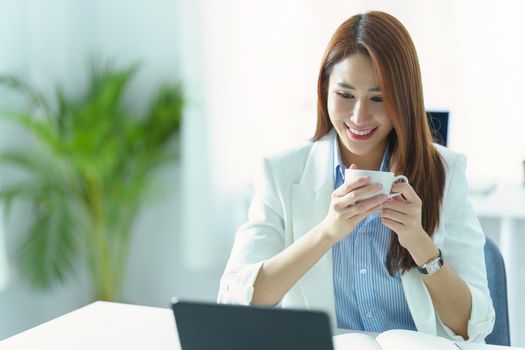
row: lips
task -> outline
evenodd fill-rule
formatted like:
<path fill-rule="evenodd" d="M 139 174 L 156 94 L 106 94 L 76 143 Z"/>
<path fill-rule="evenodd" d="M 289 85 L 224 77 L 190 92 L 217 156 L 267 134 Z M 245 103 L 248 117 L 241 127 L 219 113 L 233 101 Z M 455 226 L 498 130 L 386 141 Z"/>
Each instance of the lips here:
<path fill-rule="evenodd" d="M 354 134 L 362 136 L 366 135 L 373 131 L 373 129 L 368 129 L 360 130 L 352 128 L 350 128 L 350 131 Z"/>
<path fill-rule="evenodd" d="M 377 129 L 377 127 L 375 128 L 371 128 L 365 129 L 367 128 L 358 129 L 352 128 L 345 124 L 346 130 L 349 137 L 355 140 L 362 141 L 370 139 Z"/>

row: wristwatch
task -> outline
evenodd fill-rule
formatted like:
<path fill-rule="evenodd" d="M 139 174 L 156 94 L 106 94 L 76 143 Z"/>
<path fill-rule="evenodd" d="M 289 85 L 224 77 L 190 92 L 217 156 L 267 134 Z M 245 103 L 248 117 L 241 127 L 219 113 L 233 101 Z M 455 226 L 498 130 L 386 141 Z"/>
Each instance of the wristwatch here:
<path fill-rule="evenodd" d="M 442 256 L 441 250 L 438 249 L 439 253 L 439 256 L 430 260 L 422 266 L 418 266 L 417 268 L 420 273 L 427 275 L 431 275 L 435 273 L 440 270 L 444 263 Z"/>

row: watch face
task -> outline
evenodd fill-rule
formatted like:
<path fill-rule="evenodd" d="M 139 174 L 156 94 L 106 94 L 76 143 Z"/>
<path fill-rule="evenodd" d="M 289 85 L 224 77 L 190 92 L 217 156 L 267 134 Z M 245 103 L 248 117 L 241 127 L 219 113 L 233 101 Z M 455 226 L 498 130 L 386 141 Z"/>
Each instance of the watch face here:
<path fill-rule="evenodd" d="M 427 274 L 432 274 L 436 272 L 442 267 L 443 263 L 443 261 L 441 257 L 439 257 L 431 261 L 424 266 L 426 268 Z"/>
<path fill-rule="evenodd" d="M 441 267 L 437 261 L 431 264 L 427 265 L 426 269 L 428 274 L 432 274 L 440 269 L 440 267 Z"/>
<path fill-rule="evenodd" d="M 439 250 L 439 255 L 438 257 L 431 260 L 427 263 L 425 264 L 421 267 L 417 267 L 420 273 L 430 275 L 438 271 L 444 264 L 442 257 L 441 250 Z"/>

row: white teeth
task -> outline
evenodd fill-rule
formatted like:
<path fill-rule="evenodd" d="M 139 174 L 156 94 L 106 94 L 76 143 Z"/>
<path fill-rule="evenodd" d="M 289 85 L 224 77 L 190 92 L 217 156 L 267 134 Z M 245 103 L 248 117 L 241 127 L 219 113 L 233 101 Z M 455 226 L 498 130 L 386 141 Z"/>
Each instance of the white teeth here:
<path fill-rule="evenodd" d="M 350 127 L 351 132 L 357 135 L 366 135 L 370 133 L 373 129 L 365 130 L 361 131 L 351 128 Z"/>

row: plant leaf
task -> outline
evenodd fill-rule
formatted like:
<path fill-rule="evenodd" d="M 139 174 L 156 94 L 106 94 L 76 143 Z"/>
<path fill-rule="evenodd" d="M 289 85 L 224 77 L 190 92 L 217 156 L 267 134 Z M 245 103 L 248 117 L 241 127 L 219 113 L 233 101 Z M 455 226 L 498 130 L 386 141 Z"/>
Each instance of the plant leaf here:
<path fill-rule="evenodd" d="M 27 130 L 47 147 L 56 152 L 63 153 L 64 149 L 64 144 L 60 137 L 47 120 L 39 120 L 25 113 L 3 112 L 0 117 L 6 120 L 16 124 Z"/>
<path fill-rule="evenodd" d="M 75 216 L 68 204 L 68 199 L 56 197 L 40 203 L 35 211 L 35 218 L 18 252 L 17 257 L 22 274 L 38 288 L 47 289 L 57 282 L 62 283 L 74 269 L 74 265 L 77 259 L 80 242 L 77 237 L 82 234 L 75 222 Z"/>
<path fill-rule="evenodd" d="M 26 97 L 31 106 L 35 109 L 42 108 L 46 112 L 50 112 L 50 107 L 45 97 L 39 93 L 26 83 L 20 79 L 16 77 L 9 75 L 0 75 L 0 85 L 3 85 L 17 92 Z"/>

